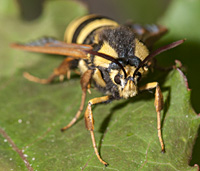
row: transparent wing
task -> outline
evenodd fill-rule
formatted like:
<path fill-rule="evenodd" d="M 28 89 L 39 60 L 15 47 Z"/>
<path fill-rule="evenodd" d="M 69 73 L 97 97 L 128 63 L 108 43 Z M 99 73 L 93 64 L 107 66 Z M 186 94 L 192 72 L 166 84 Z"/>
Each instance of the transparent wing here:
<path fill-rule="evenodd" d="M 145 26 L 135 23 L 127 23 L 124 25 L 132 29 L 135 33 L 137 38 L 143 42 L 144 42 L 146 46 L 150 48 L 154 43 L 160 39 L 163 35 L 167 33 L 168 29 L 166 27 L 159 25 L 152 24 L 150 25 L 143 25 Z"/>

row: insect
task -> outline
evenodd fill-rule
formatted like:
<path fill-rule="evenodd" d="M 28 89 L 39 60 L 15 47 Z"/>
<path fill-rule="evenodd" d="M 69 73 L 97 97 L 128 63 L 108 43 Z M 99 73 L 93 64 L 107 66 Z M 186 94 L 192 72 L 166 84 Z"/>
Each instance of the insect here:
<path fill-rule="evenodd" d="M 93 105 L 112 101 L 112 100 L 127 99 L 137 95 L 140 92 L 146 90 L 155 89 L 155 105 L 157 116 L 157 122 L 158 136 L 163 153 L 165 149 L 161 133 L 161 124 L 160 120 L 161 116 L 161 111 L 163 107 L 163 96 L 158 82 L 152 82 L 140 87 L 137 86 L 142 77 L 144 77 L 153 63 L 154 57 L 162 52 L 175 47 L 184 42 L 184 40 L 180 40 L 159 48 L 151 53 L 150 50 L 154 43 L 168 31 L 165 27 L 157 25 L 148 25 L 142 26 L 138 24 L 133 24 L 129 23 L 122 26 L 113 20 L 107 17 L 91 14 L 93 15 L 88 15 L 71 22 L 67 28 L 64 37 L 64 41 L 60 41 L 50 37 L 44 37 L 38 40 L 23 44 L 18 43 L 12 44 L 13 48 L 36 52 L 62 55 L 67 56 L 64 60 L 52 73 L 47 79 L 41 79 L 28 73 L 24 73 L 25 78 L 31 81 L 43 84 L 51 83 L 55 77 L 59 77 L 62 81 L 65 76 L 69 79 L 71 70 L 79 69 L 81 77 L 80 83 L 82 88 L 82 94 L 80 107 L 75 116 L 68 125 L 60 129 L 63 131 L 71 127 L 78 119 L 84 107 L 87 90 L 89 91 L 92 83 L 100 91 L 104 94 L 104 96 L 91 99 L 88 103 L 84 115 L 86 127 L 90 132 L 94 150 L 96 155 L 100 162 L 107 166 L 108 164 L 101 158 L 97 149 L 94 133 L 94 122 L 92 108 Z"/>

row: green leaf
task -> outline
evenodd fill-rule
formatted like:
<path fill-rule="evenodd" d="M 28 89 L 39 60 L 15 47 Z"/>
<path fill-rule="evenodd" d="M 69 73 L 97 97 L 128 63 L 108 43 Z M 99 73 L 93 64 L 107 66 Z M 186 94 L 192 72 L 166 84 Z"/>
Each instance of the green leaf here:
<path fill-rule="evenodd" d="M 61 83 L 57 82 L 50 85 L 42 85 L 27 81 L 22 76 L 22 72 L 27 71 L 39 77 L 46 77 L 50 74 L 52 70 L 60 64 L 63 58 L 51 55 L 37 54 L 14 50 L 9 48 L 9 43 L 17 41 L 23 42 L 43 36 L 44 34 L 56 37 L 61 40 L 67 23 L 75 17 L 82 15 L 86 12 L 85 8 L 73 2 L 59 1 L 51 1 L 46 4 L 43 16 L 39 19 L 30 23 L 20 21 L 16 15 L 10 16 L 5 14 L 0 18 L 2 22 L 6 23 L 4 28 L 0 28 L 1 43 L 0 82 L 0 135 L 0 166 L 2 170 L 26 170 L 26 163 L 35 170 L 82 170 L 103 170 L 104 166 L 100 163 L 94 153 L 89 132 L 85 129 L 83 116 L 81 117 L 75 125 L 64 133 L 59 132 L 61 128 L 70 122 L 79 107 L 81 95 L 81 90 L 78 77 L 72 74 L 72 78 Z M 157 134 L 156 115 L 154 104 L 154 94 L 150 92 L 144 92 L 135 97 L 128 100 L 124 100 L 114 101 L 109 104 L 96 105 L 93 109 L 95 122 L 95 135 L 97 144 L 100 148 L 101 155 L 104 160 L 110 164 L 106 169 L 122 170 L 197 170 L 197 167 L 190 167 L 188 164 L 191 154 L 200 119 L 194 112 L 190 105 L 190 96 L 191 92 L 187 90 L 185 79 L 179 70 L 173 70 L 169 74 L 157 72 L 151 74 L 146 78 L 146 82 L 155 81 L 159 81 L 164 97 L 165 104 L 162 113 L 162 127 L 163 137 L 166 148 L 166 153 L 162 154 Z M 101 96 L 101 94 L 94 89 L 92 95 L 88 95 L 87 100 Z M 15 151 L 22 150 L 22 156 Z M 21 158 L 25 156 L 26 160 Z"/>
<path fill-rule="evenodd" d="M 173 51 L 169 51 L 166 56 L 166 60 L 162 58 L 164 64 L 169 60 L 169 56 L 180 60 L 183 64 L 187 71 L 187 74 L 189 85 L 192 90 L 191 98 L 192 106 L 194 107 L 195 111 L 200 112 L 200 108 L 199 101 L 200 91 L 199 86 L 200 88 L 199 70 L 199 66 L 200 60 L 199 56 L 200 52 L 199 45 L 200 47 L 200 34 L 199 30 L 200 26 L 200 23 L 198 22 L 200 14 L 200 0 L 173 0 L 165 14 L 165 15 L 161 17 L 160 22 L 168 28 L 169 28 L 169 33 L 164 40 L 168 40 L 174 41 L 180 39 L 186 38 L 185 43 L 176 49 L 176 53 L 174 55 Z"/>

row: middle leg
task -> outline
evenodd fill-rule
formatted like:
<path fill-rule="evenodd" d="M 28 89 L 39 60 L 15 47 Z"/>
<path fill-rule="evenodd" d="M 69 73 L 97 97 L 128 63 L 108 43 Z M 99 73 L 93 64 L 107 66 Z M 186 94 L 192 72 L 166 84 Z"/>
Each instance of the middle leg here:
<path fill-rule="evenodd" d="M 80 83 L 81 81 L 82 92 L 81 103 L 79 109 L 76 114 L 75 116 L 68 125 L 62 128 L 61 131 L 63 131 L 71 127 L 78 119 L 79 118 L 84 106 L 85 102 L 86 94 L 87 89 L 88 91 L 88 85 L 90 85 L 90 81 L 93 73 L 93 70 L 88 70 L 82 75 L 81 79 Z"/>

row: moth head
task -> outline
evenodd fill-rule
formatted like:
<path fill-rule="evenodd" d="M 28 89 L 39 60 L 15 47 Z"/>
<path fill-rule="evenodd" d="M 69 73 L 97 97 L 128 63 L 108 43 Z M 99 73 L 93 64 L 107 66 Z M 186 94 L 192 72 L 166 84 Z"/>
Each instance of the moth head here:
<path fill-rule="evenodd" d="M 133 75 L 136 68 L 133 66 L 127 65 L 128 66 L 124 67 L 125 70 L 127 75 L 125 78 L 124 72 L 123 74 L 122 70 L 111 70 L 110 73 L 110 77 L 112 81 L 117 87 L 119 94 L 120 97 L 127 99 L 127 98 L 135 96 L 138 92 L 138 90 L 137 85 L 141 78 L 144 72 L 144 71 L 142 68 L 140 71 L 139 70 L 135 76 Z"/>
<path fill-rule="evenodd" d="M 134 73 L 136 69 L 139 65 L 142 62 L 140 58 L 133 55 L 125 58 L 119 58 L 117 59 L 110 56 L 109 55 L 98 52 L 92 51 L 87 51 L 91 54 L 96 55 L 103 58 L 108 60 L 111 61 L 107 70 L 112 81 L 116 86 L 114 87 L 117 87 L 116 91 L 118 92 L 120 97 L 127 99 L 127 98 L 132 97 L 136 95 L 138 91 L 137 88 L 137 84 L 141 78 L 143 73 L 145 72 L 144 68 L 141 68 L 139 73 L 138 71 L 134 76 Z"/>

